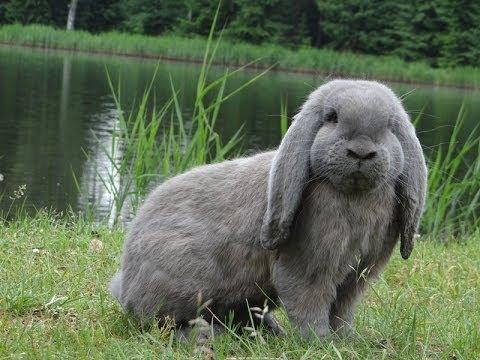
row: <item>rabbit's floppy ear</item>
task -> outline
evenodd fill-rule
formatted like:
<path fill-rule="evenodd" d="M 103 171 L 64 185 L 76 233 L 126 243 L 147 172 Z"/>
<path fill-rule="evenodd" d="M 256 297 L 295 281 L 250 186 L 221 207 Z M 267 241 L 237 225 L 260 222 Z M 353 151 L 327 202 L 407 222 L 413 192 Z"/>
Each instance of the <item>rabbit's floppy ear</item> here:
<path fill-rule="evenodd" d="M 290 228 L 301 201 L 303 191 L 308 181 L 310 174 L 310 149 L 321 123 L 321 118 L 317 113 L 303 109 L 300 113 L 296 115 L 292 124 L 288 130 L 272 162 L 268 182 L 268 203 L 261 231 L 261 245 L 265 248 L 271 250 L 276 248 L 289 237 Z"/>
<path fill-rule="evenodd" d="M 413 249 L 416 231 L 417 232 L 425 201 L 426 192 L 427 170 L 423 153 L 420 143 L 416 135 L 415 130 L 409 119 L 408 115 L 403 111 L 402 115 L 394 128 L 394 132 L 398 139 L 402 147 L 404 155 L 404 167 L 402 172 L 397 179 L 396 188 L 396 192 L 399 202 L 397 210 L 397 216 L 398 230 L 400 233 L 400 251 L 403 258 L 407 260 Z"/>

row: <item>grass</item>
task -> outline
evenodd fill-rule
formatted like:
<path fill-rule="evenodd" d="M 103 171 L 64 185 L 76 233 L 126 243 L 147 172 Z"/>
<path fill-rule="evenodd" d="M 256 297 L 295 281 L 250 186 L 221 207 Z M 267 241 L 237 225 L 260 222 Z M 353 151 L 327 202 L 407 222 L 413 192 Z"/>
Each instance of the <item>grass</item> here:
<path fill-rule="evenodd" d="M 219 45 L 215 62 L 220 64 L 243 65 L 248 64 L 255 60 L 260 59 L 254 66 L 270 67 L 274 65 L 281 70 L 316 72 L 334 76 L 352 76 L 397 81 L 446 85 L 474 88 L 480 88 L 480 69 L 467 67 L 449 69 L 443 68 L 432 68 L 423 62 L 406 62 L 396 57 L 362 55 L 352 53 L 306 47 L 295 50 L 270 44 L 256 45 L 228 41 L 224 41 Z M 4 43 L 47 48 L 94 52 L 157 58 L 164 58 L 195 61 L 202 61 L 208 39 L 198 37 L 192 38 L 185 38 L 172 35 L 165 35 L 154 37 L 113 32 L 96 35 L 81 31 L 67 31 L 45 26 L 35 25 L 24 26 L 15 24 L 0 26 L 0 42 Z"/>
<path fill-rule="evenodd" d="M 194 353 L 193 345 L 174 342 L 170 329 L 153 328 L 145 332 L 131 319 L 121 312 L 119 305 L 110 297 L 106 290 L 108 282 L 118 265 L 124 234 L 117 227 L 111 228 L 73 217 L 62 218 L 40 211 L 34 218 L 23 217 L 8 223 L 0 222 L 0 339 L 0 358 L 170 358 L 203 357 Z M 256 337 L 245 335 L 238 338 L 228 333 L 214 339 L 212 346 L 217 358 L 266 357 L 270 358 L 301 359 L 419 359 L 424 358 L 471 359 L 480 357 L 480 274 L 480 237 L 473 237 L 460 242 L 454 241 L 444 244 L 428 240 L 419 242 L 411 259 L 406 262 L 399 257 L 397 248 L 382 277 L 370 288 L 362 301 L 356 317 L 357 341 L 351 341 L 333 338 L 323 341 L 303 341 L 296 332 L 287 326 L 288 334 L 285 338 L 276 338 L 264 333 L 265 345 Z"/>

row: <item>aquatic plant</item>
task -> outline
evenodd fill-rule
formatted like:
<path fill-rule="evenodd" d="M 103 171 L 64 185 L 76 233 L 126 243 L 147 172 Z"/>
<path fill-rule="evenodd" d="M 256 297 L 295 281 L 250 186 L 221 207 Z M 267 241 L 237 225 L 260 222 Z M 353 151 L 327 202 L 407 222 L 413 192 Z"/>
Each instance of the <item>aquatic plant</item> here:
<path fill-rule="evenodd" d="M 215 129 L 221 107 L 224 102 L 254 82 L 270 69 L 265 70 L 247 80 L 234 89 L 227 91 L 226 86 L 229 79 L 248 65 L 244 65 L 233 71 L 226 70 L 222 75 L 213 80 L 209 80 L 209 71 L 217 54 L 221 38 L 214 40 L 213 36 L 216 20 L 215 15 L 206 44 L 201 67 L 196 86 L 196 95 L 193 101 L 191 114 L 186 114 L 179 105 L 178 91 L 170 78 L 171 98 L 159 107 L 156 106 L 152 90 L 158 68 L 138 104 L 133 110 L 127 111 L 121 106 L 121 89 L 114 86 L 111 77 L 107 75 L 116 106 L 119 119 L 118 126 L 113 131 L 110 146 L 107 147 L 98 142 L 112 166 L 110 171 L 96 173 L 112 197 L 111 222 L 117 222 L 122 214 L 128 217 L 128 209 L 135 211 L 136 207 L 153 185 L 195 166 L 225 160 L 231 153 L 238 153 L 241 136 L 241 129 L 224 142 Z"/>
<path fill-rule="evenodd" d="M 464 142 L 460 143 L 458 137 L 465 121 L 466 108 L 462 106 L 459 112 L 451 133 L 449 141 L 446 147 L 440 145 L 428 155 L 428 192 L 426 204 L 421 226 L 422 233 L 441 239 L 447 239 L 451 237 L 459 237 L 471 235 L 479 232 L 480 220 L 480 135 L 478 126 L 472 131 Z"/>

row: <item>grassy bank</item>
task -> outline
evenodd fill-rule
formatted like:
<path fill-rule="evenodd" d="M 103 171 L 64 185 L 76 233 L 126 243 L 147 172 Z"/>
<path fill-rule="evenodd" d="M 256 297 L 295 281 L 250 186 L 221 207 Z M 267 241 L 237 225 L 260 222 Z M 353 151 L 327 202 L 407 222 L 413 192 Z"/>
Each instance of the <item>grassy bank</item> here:
<path fill-rule="evenodd" d="M 321 73 L 327 76 L 351 76 L 408 82 L 476 88 L 480 88 L 480 70 L 475 68 L 434 69 L 423 63 L 417 62 L 408 63 L 395 57 L 381 57 L 338 52 L 326 49 L 302 48 L 294 51 L 280 46 L 268 44 L 259 46 L 243 43 L 233 43 L 225 40 L 220 43 L 214 62 L 222 64 L 242 65 L 258 59 L 256 66 L 268 67 L 275 64 L 277 69 L 291 71 L 300 71 Z M 5 43 L 45 48 L 64 49 L 156 58 L 163 58 L 194 61 L 201 61 L 208 40 L 201 38 L 183 38 L 170 35 L 155 37 L 117 33 L 107 33 L 96 35 L 81 31 L 68 32 L 44 26 L 32 25 L 27 26 L 17 25 L 0 26 L 0 43 Z"/>
<path fill-rule="evenodd" d="M 0 295 L 0 358 L 183 358 L 194 355 L 192 346 L 173 342 L 170 329 L 153 329 L 142 332 L 135 322 L 127 318 L 106 291 L 107 283 L 117 267 L 124 232 L 72 218 L 63 220 L 41 212 L 34 218 L 22 218 L 10 223 L 0 223 Z M 480 357 L 480 300 L 479 296 L 480 238 L 471 238 L 445 245 L 432 241 L 423 241 L 418 244 L 411 260 L 403 261 L 396 251 L 385 272 L 377 283 L 371 287 L 362 302 L 356 318 L 357 341 L 330 339 L 324 342 L 305 342 L 291 329 L 285 338 L 276 338 L 263 333 L 266 344 L 246 335 L 236 338 L 230 335 L 219 336 L 211 343 L 218 358 L 250 356 L 256 358 L 263 357 L 297 359 L 382 358 L 411 359 L 430 358 L 471 359 Z"/>

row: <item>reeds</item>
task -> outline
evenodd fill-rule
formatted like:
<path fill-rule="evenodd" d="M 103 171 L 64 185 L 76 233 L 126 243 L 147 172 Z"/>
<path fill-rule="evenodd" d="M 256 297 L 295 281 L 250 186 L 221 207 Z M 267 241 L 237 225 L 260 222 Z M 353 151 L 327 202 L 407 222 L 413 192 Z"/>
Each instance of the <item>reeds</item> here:
<path fill-rule="evenodd" d="M 170 177 L 196 166 L 224 160 L 232 153 L 238 153 L 241 137 L 241 128 L 225 142 L 221 139 L 215 128 L 221 106 L 227 100 L 265 74 L 269 69 L 259 73 L 230 91 L 226 90 L 227 81 L 245 67 L 241 67 L 234 71 L 227 70 L 219 77 L 212 81 L 208 80 L 209 70 L 218 51 L 221 35 L 215 42 L 213 36 L 216 19 L 216 15 L 204 51 L 201 69 L 196 86 L 196 95 L 193 101 L 191 114 L 185 114 L 179 104 L 178 92 L 170 78 L 171 96 L 169 100 L 159 107 L 155 105 L 155 100 L 152 94 L 152 86 L 155 80 L 156 72 L 138 104 L 133 111 L 126 112 L 121 106 L 121 88 L 115 88 L 107 71 L 108 79 L 115 101 L 119 118 L 119 124 L 112 133 L 111 143 L 108 148 L 99 143 L 112 166 L 110 171 L 97 173 L 112 198 L 111 221 L 117 222 L 126 209 L 135 210 L 139 202 L 154 184 L 164 181 Z M 149 108 L 153 100 L 154 106 Z"/>
<path fill-rule="evenodd" d="M 480 135 L 477 126 L 461 144 L 458 137 L 464 124 L 466 111 L 463 105 L 459 111 L 457 118 L 453 127 L 447 147 L 439 146 L 428 158 L 428 192 L 425 210 L 422 219 L 421 232 L 437 239 L 460 238 L 478 233 L 480 224 Z"/>
<path fill-rule="evenodd" d="M 465 67 L 450 69 L 435 69 L 422 62 L 406 62 L 396 57 L 365 55 L 306 47 L 294 50 L 271 44 L 255 45 L 229 41 L 223 41 L 218 47 L 215 63 L 242 66 L 256 60 L 255 66 L 269 67 L 274 65 L 278 68 L 289 70 L 301 70 L 324 74 L 328 76 L 351 76 L 410 82 L 460 86 L 480 88 L 480 70 L 470 67 Z M 148 57 L 190 60 L 201 62 L 209 39 L 197 37 L 187 38 L 170 35 L 165 35 L 154 37 L 113 32 L 94 35 L 84 31 L 66 31 L 45 26 L 35 25 L 24 26 L 16 24 L 0 26 L 0 42 L 4 43 L 52 48 Z"/>

